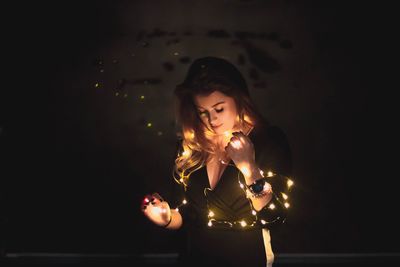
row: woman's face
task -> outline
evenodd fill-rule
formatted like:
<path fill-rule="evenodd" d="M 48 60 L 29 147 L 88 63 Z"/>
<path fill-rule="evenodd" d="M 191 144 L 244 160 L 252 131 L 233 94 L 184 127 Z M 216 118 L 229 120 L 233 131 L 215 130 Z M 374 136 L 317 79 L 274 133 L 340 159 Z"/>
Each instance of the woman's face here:
<path fill-rule="evenodd" d="M 224 94 L 219 91 L 215 91 L 208 95 L 204 96 L 198 95 L 194 97 L 194 101 L 199 115 L 203 122 L 209 127 L 216 133 L 220 135 L 228 131 L 232 131 L 235 127 L 237 115 L 237 111 L 236 104 L 233 98 L 228 96 Z"/>

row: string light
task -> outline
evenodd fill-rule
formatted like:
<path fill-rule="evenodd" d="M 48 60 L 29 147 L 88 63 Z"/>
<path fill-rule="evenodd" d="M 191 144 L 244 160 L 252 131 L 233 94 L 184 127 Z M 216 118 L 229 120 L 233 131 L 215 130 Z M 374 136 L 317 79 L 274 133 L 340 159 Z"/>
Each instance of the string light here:
<path fill-rule="evenodd" d="M 251 208 L 251 214 L 256 218 L 249 224 L 243 219 L 239 221 L 234 221 L 216 220 L 212 218 L 215 217 L 215 213 L 209 209 L 208 214 L 209 219 L 207 223 L 208 227 L 213 227 L 225 226 L 232 227 L 236 226 L 242 228 L 246 228 L 256 226 L 258 222 L 265 226 L 269 222 L 260 218 L 259 220 L 257 217 L 257 211 Z M 240 173 L 244 174 L 251 171 L 245 166 L 240 169 L 242 173 L 238 172 L 238 182 L 240 187 L 243 191 L 247 191 L 245 185 L 241 182 L 240 177 Z M 179 181 L 182 183 L 189 177 L 182 172 L 181 177 Z M 271 203 L 266 207 L 271 210 L 275 210 L 277 206 L 273 203 Z M 287 179 L 287 184 L 289 188 L 294 185 L 293 180 Z M 267 171 L 267 177 L 271 177 L 276 175 L 271 171 Z M 281 193 L 284 200 L 288 200 L 288 195 L 282 192 Z M 187 156 L 191 151 L 183 151 L 181 156 Z M 193 132 L 186 132 L 187 135 L 195 137 Z M 290 204 L 287 202 L 284 203 L 285 208 L 289 208 Z M 184 198 L 182 204 L 178 206 L 184 205 L 188 203 Z M 259 170 L 261 175 L 264 177 L 263 172 L 260 168 Z M 273 190 L 271 186 L 268 182 L 269 190 Z M 179 207 L 176 207 L 175 210 L 179 212 Z"/>

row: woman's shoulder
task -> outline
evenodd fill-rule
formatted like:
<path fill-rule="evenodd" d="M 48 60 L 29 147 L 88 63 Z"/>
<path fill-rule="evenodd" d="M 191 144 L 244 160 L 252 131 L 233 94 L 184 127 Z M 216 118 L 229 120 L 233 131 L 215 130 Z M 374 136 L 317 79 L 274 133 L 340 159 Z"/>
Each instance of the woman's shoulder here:
<path fill-rule="evenodd" d="M 285 133 L 281 128 L 275 125 L 273 125 L 265 123 L 261 123 L 257 125 L 256 125 L 250 133 L 250 138 L 254 139 L 254 141 L 267 142 L 271 142 L 279 144 L 284 144 L 288 143 L 286 134 Z"/>

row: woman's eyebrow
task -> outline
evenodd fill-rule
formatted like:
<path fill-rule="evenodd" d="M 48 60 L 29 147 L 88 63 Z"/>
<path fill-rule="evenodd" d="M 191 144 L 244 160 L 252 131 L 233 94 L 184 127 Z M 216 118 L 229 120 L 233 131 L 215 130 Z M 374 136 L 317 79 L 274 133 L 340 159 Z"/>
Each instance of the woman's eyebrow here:
<path fill-rule="evenodd" d="M 212 106 L 213 107 L 214 107 L 220 104 L 225 103 L 225 101 L 221 101 L 217 103 Z M 197 106 L 196 107 L 204 109 L 203 107 Z"/>

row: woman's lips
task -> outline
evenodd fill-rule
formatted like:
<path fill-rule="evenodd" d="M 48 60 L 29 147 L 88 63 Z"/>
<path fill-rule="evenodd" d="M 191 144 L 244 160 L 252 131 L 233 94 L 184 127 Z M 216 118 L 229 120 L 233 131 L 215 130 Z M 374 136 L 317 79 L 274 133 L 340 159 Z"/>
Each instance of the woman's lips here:
<path fill-rule="evenodd" d="M 216 129 L 220 127 L 221 126 L 223 125 L 221 124 L 217 126 L 212 126 L 213 129 Z"/>

